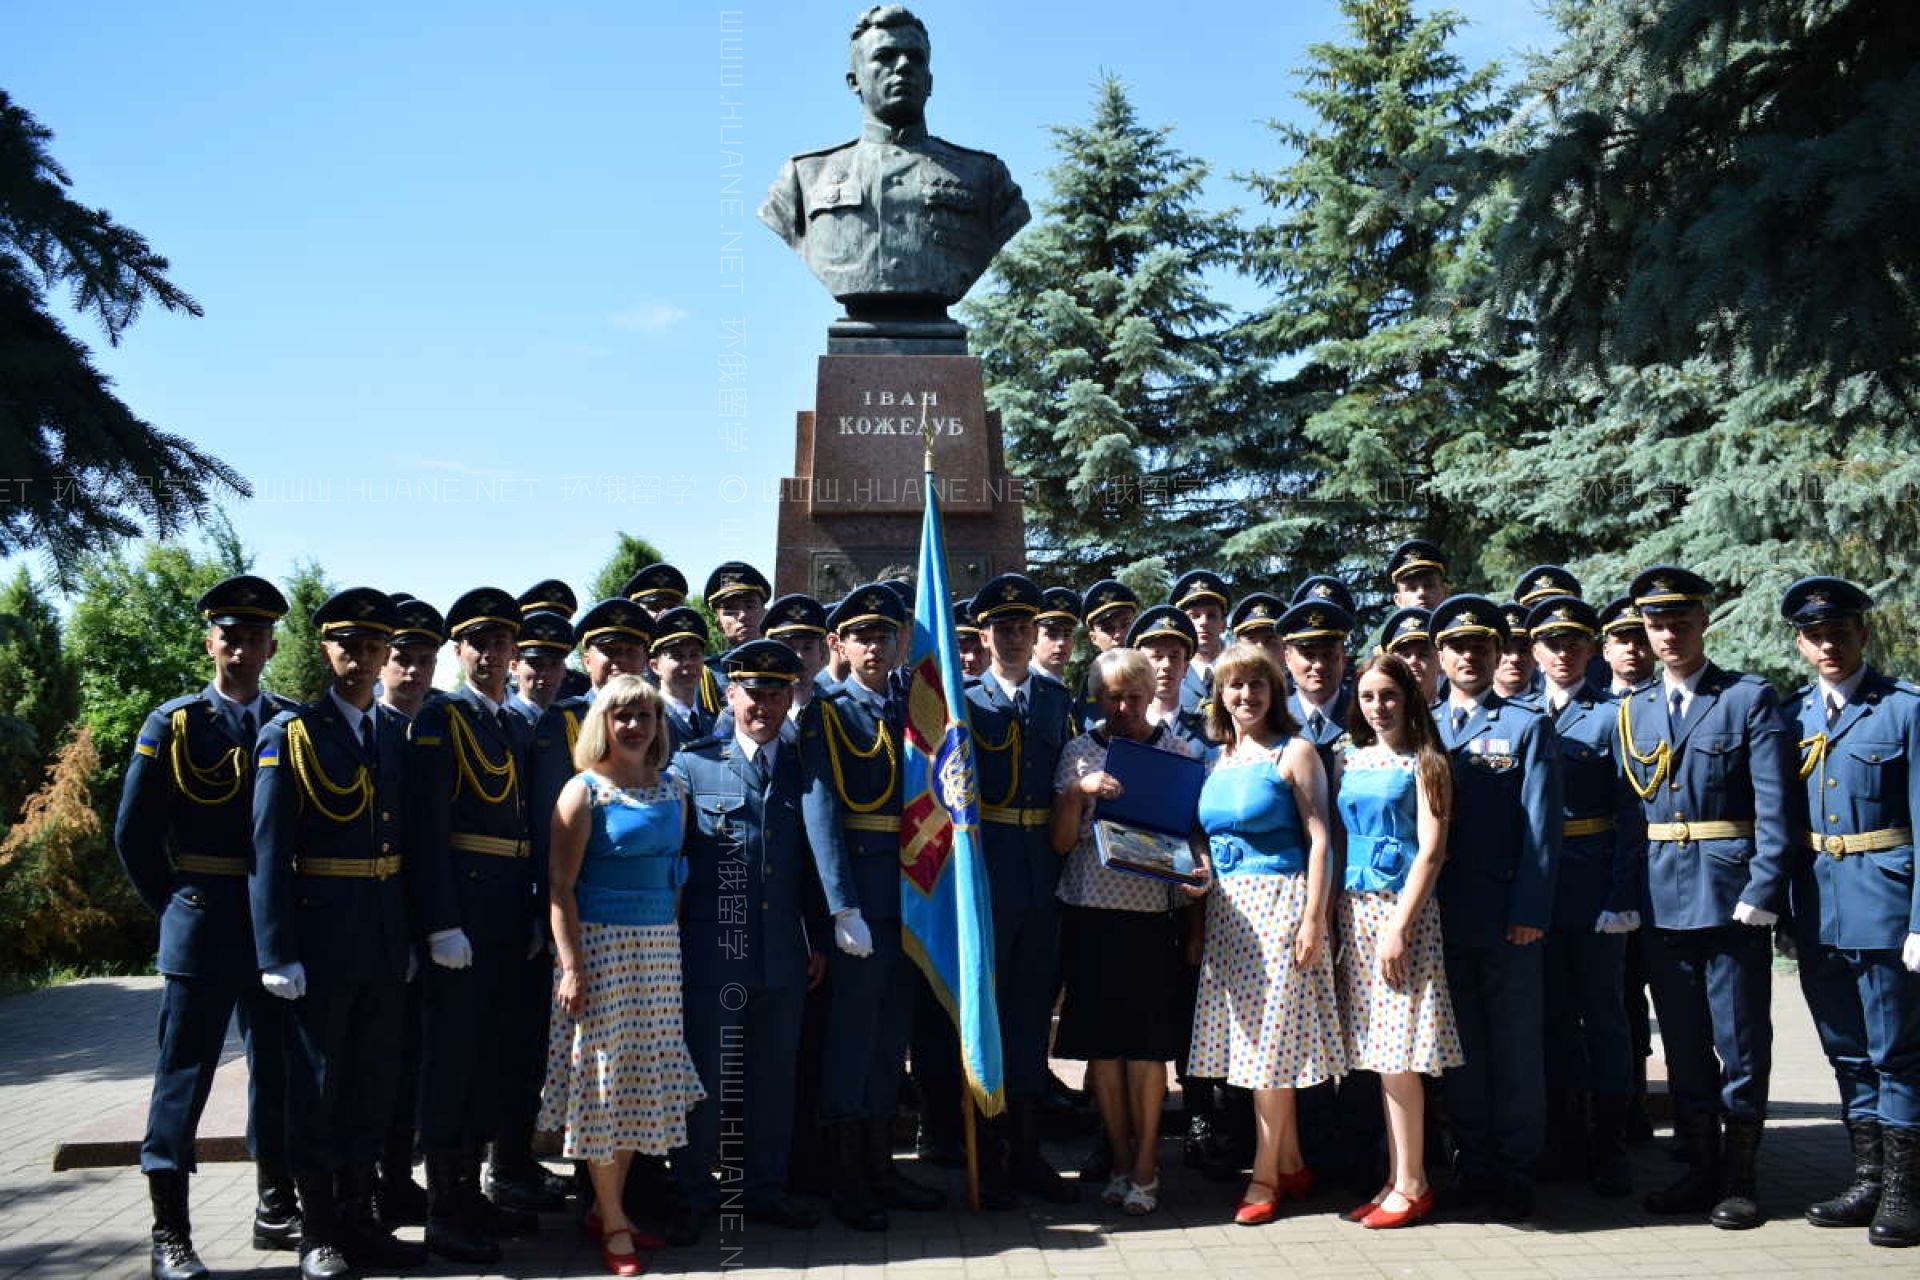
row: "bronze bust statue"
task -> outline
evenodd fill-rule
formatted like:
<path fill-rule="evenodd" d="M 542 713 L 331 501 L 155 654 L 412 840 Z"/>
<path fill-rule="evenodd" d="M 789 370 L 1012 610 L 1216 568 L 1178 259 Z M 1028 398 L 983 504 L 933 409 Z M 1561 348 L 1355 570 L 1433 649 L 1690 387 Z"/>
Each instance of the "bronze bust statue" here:
<path fill-rule="evenodd" d="M 848 320 L 884 331 L 920 327 L 954 329 L 944 310 L 968 291 L 1000 249 L 1031 217 L 1022 193 L 999 158 L 928 135 L 924 107 L 931 92 L 930 43 L 924 23 L 902 5 L 883 5 L 863 12 L 853 29 L 847 83 L 863 104 L 863 135 L 855 141 L 790 157 L 768 194 L 759 216 L 791 246 L 846 309 Z"/>

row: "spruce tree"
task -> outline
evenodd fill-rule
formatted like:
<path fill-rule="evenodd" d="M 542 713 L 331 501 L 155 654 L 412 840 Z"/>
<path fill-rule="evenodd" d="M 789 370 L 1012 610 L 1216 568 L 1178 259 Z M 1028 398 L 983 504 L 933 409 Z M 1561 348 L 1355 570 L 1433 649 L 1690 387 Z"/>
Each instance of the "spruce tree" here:
<path fill-rule="evenodd" d="M 1506 395 L 1514 377 L 1501 361 L 1501 325 L 1491 325 L 1483 303 L 1491 280 L 1485 245 L 1492 205 L 1467 198 L 1477 168 L 1471 147 L 1507 116 L 1494 67 L 1470 69 L 1447 47 L 1461 20 L 1447 12 L 1416 18 L 1409 0 L 1342 0 L 1349 42 L 1314 44 L 1299 96 L 1314 115 L 1309 125 L 1271 124 L 1291 160 L 1279 170 L 1243 176 L 1270 213 L 1248 236 L 1248 260 L 1272 300 L 1251 319 L 1246 330 L 1257 352 L 1291 371 L 1270 385 L 1266 413 L 1297 423 L 1306 456 L 1276 478 L 1277 500 L 1228 544 L 1235 551 L 1263 551 L 1283 559 L 1290 581 L 1318 571 L 1338 574 L 1366 592 L 1384 589 L 1381 567 L 1391 546 L 1410 535 L 1430 537 L 1454 553 L 1456 581 L 1472 581 L 1472 561 L 1494 526 L 1494 513 L 1458 507 L 1432 485 L 1433 478 L 1513 431 L 1525 410 Z"/>
<path fill-rule="evenodd" d="M 276 629 L 277 649 L 263 676 L 264 687 L 303 704 L 313 702 L 322 696 L 331 683 L 331 672 L 319 647 L 319 633 L 312 621 L 312 614 L 339 588 L 317 563 L 310 560 L 296 563 L 284 589 L 290 608 Z"/>
<path fill-rule="evenodd" d="M 1084 583 L 1158 556 L 1179 567 L 1218 563 L 1218 547 L 1244 518 L 1249 476 L 1277 461 L 1281 444 L 1248 411 L 1260 378 L 1257 363 L 1246 360 L 1227 307 L 1213 295 L 1207 274 L 1232 268 L 1238 243 L 1234 215 L 1201 207 L 1207 165 L 1172 146 L 1169 129 L 1142 124 L 1122 82 L 1109 75 L 1098 82 L 1088 123 L 1052 129 L 1059 162 L 1047 175 L 1052 189 L 1036 223 L 996 258 L 989 291 L 964 306 L 974 350 L 983 360 L 989 404 L 1002 414 L 1011 469 L 1026 479 L 1029 558 L 1036 576 Z"/>

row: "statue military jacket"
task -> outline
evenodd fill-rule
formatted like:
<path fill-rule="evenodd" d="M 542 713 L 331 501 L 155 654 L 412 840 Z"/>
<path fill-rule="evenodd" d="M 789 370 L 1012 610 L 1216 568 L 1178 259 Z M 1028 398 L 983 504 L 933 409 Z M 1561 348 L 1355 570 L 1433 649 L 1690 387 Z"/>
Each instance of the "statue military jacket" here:
<path fill-rule="evenodd" d="M 175 977 L 209 977 L 224 973 L 252 974 L 256 969 L 246 881 L 252 862 L 255 747 L 260 727 L 296 703 L 270 693 L 262 693 L 254 738 L 244 735 L 240 712 L 209 685 L 197 693 L 169 701 L 149 715 L 141 729 L 126 773 L 114 830 L 115 847 L 138 896 L 160 918 L 158 970 Z"/>

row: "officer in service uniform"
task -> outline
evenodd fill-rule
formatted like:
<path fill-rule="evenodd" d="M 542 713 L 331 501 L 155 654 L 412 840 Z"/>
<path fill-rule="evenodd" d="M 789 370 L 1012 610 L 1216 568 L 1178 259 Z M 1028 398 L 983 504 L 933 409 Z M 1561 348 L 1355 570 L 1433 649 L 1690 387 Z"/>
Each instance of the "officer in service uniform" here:
<path fill-rule="evenodd" d="M 988 665 L 988 657 L 980 628 L 973 619 L 971 599 L 956 599 L 952 606 L 953 625 L 961 670 L 963 677 L 971 678 L 984 674 Z"/>
<path fill-rule="evenodd" d="M 676 753 L 671 767 L 688 794 L 687 864 L 681 921 L 686 1041 L 708 1096 L 689 1114 L 689 1145 L 673 1155 L 682 1197 L 665 1234 L 671 1244 L 695 1242 L 706 1217 L 720 1209 L 722 1189 L 711 1176 L 720 1155 L 721 1110 L 742 1092 L 735 1070 L 744 1071 L 744 1112 L 729 1124 L 729 1151 L 744 1148 L 743 1164 L 729 1170 L 729 1187 L 738 1182 L 747 1218 L 797 1230 L 815 1226 L 818 1215 L 784 1192 L 794 1119 L 794 1081 L 804 994 L 825 960 L 811 953 L 806 916 L 816 908 L 819 891 L 801 812 L 804 782 L 796 735 L 787 713 L 801 664 L 791 649 L 776 640 L 750 641 L 725 655 L 730 734 L 696 741 Z"/>
<path fill-rule="evenodd" d="M 1561 853 L 1555 883 L 1552 925 L 1545 942 L 1546 1062 L 1548 1097 L 1548 1155 L 1543 1177 L 1591 1177 L 1596 1191 L 1611 1198 L 1631 1193 L 1631 1179 L 1625 1148 L 1626 1116 L 1633 1078 L 1622 988 L 1625 936 L 1639 927 L 1639 863 L 1645 848 L 1642 820 L 1619 773 L 1618 718 L 1613 700 L 1590 683 L 1587 673 L 1599 625 L 1597 611 L 1576 597 L 1548 595 L 1537 599 L 1528 613 L 1527 629 L 1543 679 L 1543 691 L 1532 699 L 1557 737 L 1561 769 L 1563 816 Z M 1591 1139 L 1587 1102 L 1591 1098 Z"/>
<path fill-rule="evenodd" d="M 827 1057 L 819 1109 L 833 1167 L 832 1207 L 837 1217 L 858 1230 L 886 1229 L 889 1209 L 935 1210 L 945 1202 L 940 1192 L 916 1185 L 893 1170 L 891 1131 L 920 973 L 901 945 L 899 854 L 902 709 L 890 691 L 905 615 L 895 594 L 876 582 L 849 591 L 828 620 L 850 660 L 849 678 L 810 705 L 799 721 L 799 750 L 806 788 L 803 805 L 807 834 L 832 920 L 836 949 L 829 957 L 831 1007 L 827 1028 Z"/>
<path fill-rule="evenodd" d="M 1491 687 L 1498 653 L 1507 638 L 1505 617 L 1490 600 L 1463 594 L 1444 601 L 1432 612 L 1432 628 L 1449 691 L 1434 709 L 1442 743 L 1451 760 L 1454 787 L 1446 858 L 1439 881 L 1447 977 L 1466 1063 L 1442 1077 L 1458 1151 L 1458 1199 L 1463 1205 L 1490 1200 L 1493 1216 L 1507 1222 L 1532 1216 L 1534 1168 L 1544 1143 L 1543 938 L 1551 920 L 1563 807 L 1555 736 L 1539 712 L 1501 696 Z"/>
<path fill-rule="evenodd" d="M 567 584 L 557 579 L 546 579 L 535 584 L 517 598 L 523 620 L 537 612 L 552 612 L 560 614 L 569 624 L 578 609 L 577 596 Z M 576 697 L 587 688 L 584 673 L 563 667 L 556 697 Z M 516 682 L 520 674 L 516 671 Z"/>
<path fill-rule="evenodd" d="M 423 1246 L 398 1241 L 374 1217 L 375 1170 L 394 1111 L 401 1064 L 393 1046 L 401 1040 L 411 937 L 402 853 L 406 786 L 403 721 L 381 712 L 372 692 L 399 619 L 386 594 L 359 586 L 331 596 L 312 616 L 331 675 L 330 689 L 312 704 L 280 713 L 260 734 L 253 813 L 256 856 L 249 884 L 256 951 L 265 990 L 290 1002 L 288 1089 L 289 1151 L 303 1217 L 299 1272 L 307 1280 L 338 1280 L 357 1268 L 387 1270 L 418 1265 L 427 1257 Z"/>
<path fill-rule="evenodd" d="M 705 619 L 692 607 L 675 606 L 656 616 L 649 650 L 652 675 L 662 695 L 673 751 L 713 735 L 723 708 L 720 682 L 713 676 L 705 657 L 709 634 Z"/>
<path fill-rule="evenodd" d="M 1033 660 L 1036 670 L 1066 684 L 1082 615 L 1082 601 L 1079 593 L 1068 587 L 1056 586 L 1047 588 L 1043 592 L 1044 605 L 1036 618 L 1037 635 Z"/>
<path fill-rule="evenodd" d="M 1437 652 L 1431 642 L 1431 610 L 1409 605 L 1395 611 L 1384 621 L 1374 653 L 1391 653 L 1406 662 L 1429 702 L 1438 696 L 1440 675 Z"/>
<path fill-rule="evenodd" d="M 1311 578 L 1301 589 L 1301 598 L 1278 620 L 1277 631 L 1282 643 L 1285 668 L 1293 688 L 1287 702 L 1302 734 L 1315 746 L 1330 779 L 1334 750 L 1346 732 L 1345 721 L 1349 706 L 1346 642 L 1354 622 L 1349 605 L 1341 604 L 1338 591 L 1328 588 L 1323 595 L 1312 589 L 1336 580 Z"/>
<path fill-rule="evenodd" d="M 1789 710 L 1797 716 L 1810 862 L 1795 877 L 1793 904 L 1802 988 L 1838 1082 L 1855 1167 L 1851 1184 L 1835 1197 L 1809 1207 L 1806 1215 L 1816 1226 L 1867 1227 L 1872 1244 L 1895 1247 L 1920 1245 L 1920 897 L 1914 877 L 1914 816 L 1920 805 L 1920 688 L 1879 673 L 1864 661 L 1871 597 L 1841 578 L 1813 577 L 1795 582 L 1782 597 L 1781 614 L 1796 627 L 1798 649 L 1817 679 L 1796 691 Z"/>
<path fill-rule="evenodd" d="M 632 602 L 640 605 L 656 617 L 667 610 L 685 603 L 689 589 L 688 581 L 680 570 L 669 564 L 655 562 L 641 568 L 623 586 L 621 594 Z"/>
<path fill-rule="evenodd" d="M 1137 618 L 1127 637 L 1127 645 L 1143 652 L 1154 670 L 1155 684 L 1154 698 L 1147 707 L 1147 719 L 1154 725 L 1166 724 L 1170 734 L 1184 742 L 1196 758 L 1204 758 L 1211 745 L 1206 733 L 1204 714 L 1183 704 L 1187 673 L 1198 646 L 1196 629 L 1187 612 L 1169 603 L 1149 608 Z"/>
<path fill-rule="evenodd" d="M 542 714 L 561 696 L 567 673 L 566 656 L 572 649 L 573 629 L 568 615 L 548 608 L 523 612 L 515 641 L 516 657 L 512 666 L 513 688 L 507 699 L 507 706 L 531 725 L 537 724 Z"/>
<path fill-rule="evenodd" d="M 973 599 L 972 612 L 982 631 L 992 663 L 984 676 L 968 681 L 966 694 L 976 750 L 982 825 L 994 917 L 995 971 L 1009 1117 L 1013 1129 L 1010 1153 L 1001 1161 L 1002 1125 L 990 1123 L 989 1159 L 982 1173 L 982 1202 L 1007 1207 L 1015 1190 L 1022 1190 L 1057 1203 L 1071 1203 L 1077 1195 L 1040 1153 L 1040 1107 L 1046 1093 L 1052 1010 L 1059 985 L 1057 885 L 1061 862 L 1049 840 L 1054 771 L 1071 730 L 1070 699 L 1064 686 L 1030 670 L 1034 618 L 1045 601 L 1038 587 L 1022 575 L 1006 573 L 988 582 Z"/>
<path fill-rule="evenodd" d="M 1448 579 L 1448 560 L 1436 543 L 1422 539 L 1409 539 L 1398 545 L 1389 557 L 1387 572 L 1394 605 L 1398 608 L 1414 607 L 1432 610 L 1452 593 Z"/>
<path fill-rule="evenodd" d="M 1639 609 L 1630 596 L 1622 596 L 1614 599 L 1600 610 L 1601 654 L 1608 670 L 1607 692 L 1618 700 L 1645 683 L 1654 675 L 1654 661 Z"/>
<path fill-rule="evenodd" d="M 725 649 L 730 650 L 762 636 L 762 629 L 772 591 L 770 583 L 760 571 L 743 561 L 728 561 L 716 567 L 706 581 L 704 599 L 720 630 L 720 641 Z M 717 669 L 724 668 L 724 657 L 715 657 L 709 664 Z"/>
<path fill-rule="evenodd" d="M 1509 601 L 1499 606 L 1507 625 L 1507 639 L 1503 645 L 1494 677 L 1494 689 L 1507 699 L 1530 698 L 1540 691 L 1540 678 L 1528 629 L 1529 608 L 1514 601 Z"/>
<path fill-rule="evenodd" d="M 257 1166 L 256 1248 L 293 1248 L 299 1237 L 299 1221 L 285 1153 L 284 1012 L 257 984 L 246 880 L 251 861 L 254 748 L 260 726 L 294 704 L 260 689 L 260 673 L 276 648 L 272 628 L 288 609 L 284 596 L 264 579 L 244 574 L 215 584 L 195 605 L 206 622 L 205 646 L 216 670 L 212 682 L 197 693 L 167 702 L 146 718 L 127 770 L 114 831 L 115 848 L 138 896 L 160 918 L 158 968 L 163 978 L 158 1057 L 140 1163 L 148 1181 L 154 1216 L 152 1270 L 155 1280 L 192 1280 L 206 1273 L 191 1244 L 187 1181 L 195 1166 L 195 1135 L 236 1005 L 249 1060 L 249 1145 Z"/>
<path fill-rule="evenodd" d="M 1255 644 L 1266 650 L 1277 666 L 1285 670 L 1285 653 L 1276 625 L 1288 608 L 1276 595 L 1266 592 L 1252 592 L 1236 603 L 1230 615 L 1229 625 L 1235 641 Z"/>
<path fill-rule="evenodd" d="M 1725 671 L 1708 660 L 1704 643 L 1710 587 L 1704 578 L 1683 568 L 1659 566 L 1639 574 L 1630 588 L 1662 671 L 1659 677 L 1618 704 L 1625 773 L 1641 802 L 1648 830 L 1644 906 L 1650 912 L 1647 961 L 1676 1114 L 1690 1169 L 1677 1183 L 1646 1198 L 1649 1212 L 1670 1215 L 1707 1213 L 1715 1226 L 1747 1229 L 1764 1221 L 1756 1200 L 1754 1168 L 1766 1107 L 1771 1058 L 1771 927 L 1787 904 L 1787 884 L 1794 860 L 1792 740 L 1774 692 L 1761 677 Z"/>
<path fill-rule="evenodd" d="M 862 102 L 863 128 L 859 140 L 790 158 L 770 190 L 758 216 L 797 252 L 854 320 L 893 318 L 905 308 L 916 317 L 943 318 L 945 307 L 963 297 L 1000 248 L 1030 219 L 1028 207 L 1003 163 L 990 154 L 961 147 L 927 134 L 924 105 L 932 89 L 929 39 L 924 24 L 903 6 L 886 4 L 863 12 L 852 33 L 847 84 Z"/>
<path fill-rule="evenodd" d="M 546 921 L 536 918 L 538 884 L 526 823 L 526 771 L 532 728 L 505 705 L 507 676 L 520 619 L 515 599 L 497 588 L 477 588 L 459 597 L 446 614 L 465 679 L 460 688 L 427 702 L 409 729 L 409 766 L 413 818 L 408 850 L 415 864 L 410 876 L 431 962 L 424 968 L 424 1034 L 420 1127 L 428 1174 L 427 1247 L 452 1261 L 491 1264 L 500 1258 L 494 1235 L 526 1234 L 538 1228 L 532 1215 L 494 1205 L 479 1192 L 480 1148 L 501 1129 L 516 1082 L 513 1037 L 526 1035 L 524 1004 L 516 1001 L 531 953 L 546 940 Z"/>
<path fill-rule="evenodd" d="M 1190 710 L 1199 708 L 1211 696 L 1212 666 L 1223 650 L 1227 637 L 1227 611 L 1230 601 L 1227 585 L 1221 576 L 1209 570 L 1199 569 L 1184 574 L 1174 583 L 1168 602 L 1185 614 L 1194 627 L 1196 648 L 1183 683 L 1182 706 Z"/>
<path fill-rule="evenodd" d="M 1651 1139 L 1654 1127 L 1646 1112 L 1647 1065 L 1652 1053 L 1652 1016 L 1645 959 L 1647 929 L 1636 929 L 1626 935 L 1623 983 L 1631 1048 L 1632 1090 L 1626 1123 L 1629 1142 Z M 1654 662 L 1639 610 L 1629 595 L 1622 595 L 1613 599 L 1599 610 L 1601 667 L 1605 670 L 1589 677 L 1596 687 L 1603 687 L 1617 703 L 1653 676 Z"/>
<path fill-rule="evenodd" d="M 1084 594 L 1084 619 L 1094 655 L 1123 644 L 1137 617 L 1140 602 L 1133 589 L 1115 579 L 1109 578 L 1094 583 Z M 1067 687 L 1078 690 L 1073 702 L 1073 724 L 1079 727 L 1090 727 L 1100 722 L 1101 717 L 1091 693 L 1088 675 L 1082 670 L 1077 684 Z"/>
<path fill-rule="evenodd" d="M 803 593 L 791 593 L 780 597 L 768 605 L 763 624 L 764 635 L 786 644 L 800 657 L 802 665 L 800 678 L 795 685 L 791 717 L 796 721 L 813 698 L 836 682 L 825 674 L 828 656 L 827 635 L 827 611 L 820 601 Z"/>

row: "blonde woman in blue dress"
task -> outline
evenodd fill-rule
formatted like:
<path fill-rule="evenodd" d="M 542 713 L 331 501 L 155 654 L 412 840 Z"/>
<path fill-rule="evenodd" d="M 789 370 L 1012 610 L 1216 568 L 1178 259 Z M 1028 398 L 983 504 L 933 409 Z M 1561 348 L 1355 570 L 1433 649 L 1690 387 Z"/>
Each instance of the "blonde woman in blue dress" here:
<path fill-rule="evenodd" d="M 538 1127 L 563 1132 L 563 1157 L 588 1161 L 605 1268 L 615 1276 L 639 1275 L 644 1265 L 637 1250 L 660 1247 L 661 1240 L 635 1229 L 624 1209 L 622 1191 L 635 1152 L 662 1155 L 687 1143 L 687 1114 L 705 1094 L 684 1041 L 681 996 L 681 947 L 676 917 L 686 866 L 682 853 L 686 798 L 666 768 L 669 738 L 660 693 L 636 676 L 622 675 L 599 688 L 582 721 L 572 760 L 579 772 L 561 791 L 553 817 L 550 862 L 551 913 L 558 954 L 548 1064 Z"/>
<path fill-rule="evenodd" d="M 1314 1180 L 1301 1155 L 1295 1093 L 1346 1071 L 1328 937 L 1330 880 L 1327 782 L 1319 756 L 1287 711 L 1279 669 L 1265 649 L 1238 642 L 1216 662 L 1208 733 L 1223 745 L 1201 793 L 1199 813 L 1216 879 L 1206 913 L 1204 949 L 1196 999 L 1190 1074 L 1253 1090 L 1258 1138 L 1249 1184 L 1235 1212 L 1235 1222 L 1254 1227 L 1275 1220 L 1282 1199 L 1305 1199 Z"/>
<path fill-rule="evenodd" d="M 1363 664 L 1355 680 L 1355 709 L 1348 722 L 1353 745 L 1335 759 L 1336 833 L 1344 842 L 1344 879 L 1338 907 L 1343 946 L 1340 973 L 1347 1055 L 1352 1069 L 1379 1073 L 1389 1149 L 1389 1180 L 1371 1200 L 1345 1215 L 1371 1229 L 1404 1227 L 1429 1214 L 1434 1200 L 1424 1165 L 1424 1086 L 1420 1079 L 1464 1062 L 1446 981 L 1440 915 L 1434 891 L 1445 850 L 1446 820 L 1451 797 L 1451 770 L 1412 666 L 1397 656 L 1384 653 Z"/>

